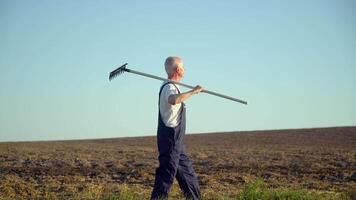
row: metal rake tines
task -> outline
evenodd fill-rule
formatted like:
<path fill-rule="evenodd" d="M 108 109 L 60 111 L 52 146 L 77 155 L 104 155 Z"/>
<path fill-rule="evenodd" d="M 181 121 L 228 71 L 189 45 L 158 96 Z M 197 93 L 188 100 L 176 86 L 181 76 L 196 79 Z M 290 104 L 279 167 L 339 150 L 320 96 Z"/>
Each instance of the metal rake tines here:
<path fill-rule="evenodd" d="M 109 78 L 110 81 L 117 76 L 123 73 L 124 72 L 129 70 L 127 69 L 126 68 L 126 67 L 128 63 L 125 63 L 125 64 L 116 69 L 110 73 Z"/>

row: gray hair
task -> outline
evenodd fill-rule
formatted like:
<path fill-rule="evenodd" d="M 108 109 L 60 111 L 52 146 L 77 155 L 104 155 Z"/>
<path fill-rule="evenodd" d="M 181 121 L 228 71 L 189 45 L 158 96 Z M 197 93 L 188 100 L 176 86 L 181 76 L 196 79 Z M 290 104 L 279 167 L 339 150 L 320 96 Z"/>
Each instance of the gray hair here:
<path fill-rule="evenodd" d="M 182 58 L 174 56 L 172 56 L 168 57 L 165 61 L 164 66 L 165 64 L 165 69 L 168 76 L 170 76 L 175 68 L 177 67 L 176 64 L 177 61 L 180 62 L 182 61 Z"/>

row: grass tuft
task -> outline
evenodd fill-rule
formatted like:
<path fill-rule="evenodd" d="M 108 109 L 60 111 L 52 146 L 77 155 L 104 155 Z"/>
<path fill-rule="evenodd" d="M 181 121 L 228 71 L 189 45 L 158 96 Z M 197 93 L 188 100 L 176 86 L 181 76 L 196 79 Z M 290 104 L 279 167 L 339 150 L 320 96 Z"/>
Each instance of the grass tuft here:
<path fill-rule="evenodd" d="M 267 184 L 261 179 L 256 180 L 251 182 L 246 183 L 241 192 L 237 194 L 236 199 L 243 200 L 352 200 L 352 197 L 346 193 L 324 192 L 309 190 L 302 189 L 286 188 L 279 188 L 275 189 L 271 188 L 268 188 Z"/>

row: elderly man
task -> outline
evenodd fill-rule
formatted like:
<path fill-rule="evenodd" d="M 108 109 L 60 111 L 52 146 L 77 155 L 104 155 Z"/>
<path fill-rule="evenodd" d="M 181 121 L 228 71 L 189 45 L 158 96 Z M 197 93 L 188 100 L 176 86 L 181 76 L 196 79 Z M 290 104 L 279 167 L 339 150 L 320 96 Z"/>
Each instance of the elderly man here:
<path fill-rule="evenodd" d="M 183 139 L 184 139 L 186 125 L 185 112 L 185 106 L 184 101 L 193 95 L 201 92 L 204 89 L 199 85 L 187 92 L 181 93 L 179 87 L 175 84 L 169 81 L 164 81 L 160 89 L 159 96 L 159 111 L 157 135 L 157 140 L 159 155 L 159 166 L 156 170 L 156 174 L 154 186 L 151 197 L 151 199 L 167 199 L 169 191 L 176 177 L 180 187 L 184 191 L 184 196 L 188 199 L 201 199 L 200 190 L 198 180 L 191 163 L 186 153 Z M 168 57 L 165 62 L 165 69 L 169 78 L 167 79 L 179 82 L 183 77 L 185 72 L 182 59 L 178 57 Z"/>

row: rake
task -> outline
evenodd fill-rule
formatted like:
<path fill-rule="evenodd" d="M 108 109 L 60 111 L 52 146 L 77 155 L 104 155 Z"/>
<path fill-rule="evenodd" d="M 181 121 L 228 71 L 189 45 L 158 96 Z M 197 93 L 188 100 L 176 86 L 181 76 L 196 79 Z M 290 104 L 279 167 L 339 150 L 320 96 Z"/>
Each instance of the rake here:
<path fill-rule="evenodd" d="M 173 83 L 179 85 L 192 89 L 196 87 L 179 82 L 171 80 L 157 76 L 141 72 L 126 68 L 126 67 L 128 63 L 125 63 L 125 64 L 116 69 L 110 73 L 109 78 L 110 81 L 117 76 L 124 73 L 124 72 L 128 72 L 139 75 L 155 79 L 164 81 L 168 81 Z M 202 92 L 209 94 L 227 99 L 240 103 L 247 105 L 247 102 L 242 100 L 225 95 L 221 94 L 211 91 L 204 89 Z"/>

